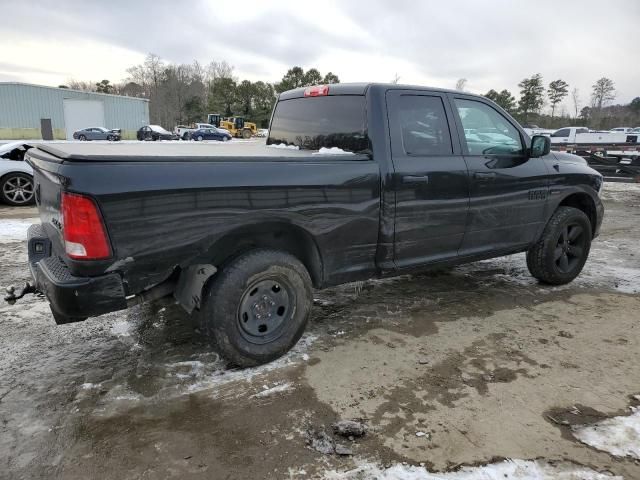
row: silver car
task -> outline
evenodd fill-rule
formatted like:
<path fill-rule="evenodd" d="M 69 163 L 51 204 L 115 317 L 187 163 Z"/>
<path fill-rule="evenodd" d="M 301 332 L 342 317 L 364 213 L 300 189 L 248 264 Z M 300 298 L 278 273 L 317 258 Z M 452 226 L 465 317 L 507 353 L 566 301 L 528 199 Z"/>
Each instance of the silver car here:
<path fill-rule="evenodd" d="M 0 200 L 6 204 L 14 206 L 21 206 L 34 204 L 34 191 L 33 170 L 27 163 L 23 161 L 25 153 L 30 146 L 22 142 L 15 142 L 1 145 L 0 146 Z"/>
<path fill-rule="evenodd" d="M 121 139 L 121 129 L 107 129 L 103 127 L 90 127 L 83 129 L 79 130 L 73 133 L 73 138 L 81 141 L 98 140 L 102 140 L 117 141 Z"/>

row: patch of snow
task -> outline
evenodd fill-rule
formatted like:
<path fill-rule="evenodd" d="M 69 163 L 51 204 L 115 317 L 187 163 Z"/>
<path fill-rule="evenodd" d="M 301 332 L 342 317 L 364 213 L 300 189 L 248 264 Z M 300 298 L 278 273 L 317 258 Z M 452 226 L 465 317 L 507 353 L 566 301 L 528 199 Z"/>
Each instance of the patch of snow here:
<path fill-rule="evenodd" d="M 329 148 L 325 147 L 321 147 L 318 152 L 315 152 L 311 154 L 314 155 L 355 155 L 355 153 L 354 152 L 346 151 L 338 147 L 333 147 Z"/>
<path fill-rule="evenodd" d="M 88 390 L 96 388 L 98 388 L 99 385 L 92 383 L 84 383 L 80 386 L 84 390 Z"/>
<path fill-rule="evenodd" d="M 214 362 L 204 364 L 204 368 L 191 377 L 196 381 L 188 386 L 183 394 L 189 394 L 201 391 L 210 391 L 213 398 L 235 398 L 244 395 L 253 380 L 269 372 L 295 364 L 301 359 L 311 344 L 318 338 L 307 334 L 302 337 L 292 350 L 282 357 L 274 361 L 256 367 L 241 369 L 228 369 L 224 360 L 218 357 Z"/>
<path fill-rule="evenodd" d="M 120 337 L 127 337 L 132 336 L 130 332 L 132 327 L 131 323 L 125 320 L 120 320 L 113 323 L 110 330 L 111 334 Z"/>
<path fill-rule="evenodd" d="M 607 452 L 612 455 L 620 457 L 632 457 L 640 460 L 640 408 L 631 407 L 632 415 L 613 417 L 591 425 L 577 426 L 573 427 L 573 435 L 581 442 L 599 450 Z"/>
<path fill-rule="evenodd" d="M 40 218 L 28 218 L 26 219 L 4 219 L 0 220 L 0 244 L 5 243 L 19 242 L 26 241 L 27 237 L 27 231 L 30 226 L 35 223 L 40 223 Z"/>
<path fill-rule="evenodd" d="M 419 431 L 415 433 L 415 436 L 418 437 L 423 437 L 428 436 L 428 434 L 422 431 Z"/>
<path fill-rule="evenodd" d="M 280 144 L 272 144 L 267 146 L 270 148 L 283 149 L 298 150 L 300 149 L 299 146 L 293 145 L 287 145 L 283 143 L 278 143 Z"/>
<path fill-rule="evenodd" d="M 375 478 L 377 480 L 514 480 L 624 480 L 619 476 L 614 476 L 600 473 L 586 467 L 579 466 L 569 463 L 551 464 L 541 461 L 535 461 L 514 459 L 477 467 L 465 467 L 455 472 L 433 473 L 421 466 L 413 466 L 398 464 L 386 469 L 370 463 L 362 463 L 357 468 L 344 472 L 331 471 L 326 473 L 324 478 L 328 480 L 362 480 Z"/>
<path fill-rule="evenodd" d="M 280 384 L 273 387 L 264 389 L 257 393 L 250 396 L 250 398 L 262 398 L 270 396 L 274 394 L 283 392 L 292 389 L 292 384 L 289 382 L 285 382 L 287 383 Z"/>

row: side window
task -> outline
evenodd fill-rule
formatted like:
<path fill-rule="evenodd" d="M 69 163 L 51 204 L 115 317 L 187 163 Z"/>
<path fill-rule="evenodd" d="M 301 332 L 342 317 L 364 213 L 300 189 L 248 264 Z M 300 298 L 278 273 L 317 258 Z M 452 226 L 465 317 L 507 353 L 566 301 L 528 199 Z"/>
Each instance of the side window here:
<path fill-rule="evenodd" d="M 501 114 L 489 106 L 481 102 L 463 99 L 455 99 L 455 104 L 463 126 L 466 144 L 470 155 L 505 154 L 510 155 L 525 153 L 519 131 Z"/>
<path fill-rule="evenodd" d="M 570 129 L 566 128 L 565 129 L 561 129 L 555 132 L 550 136 L 552 137 L 569 137 L 570 133 Z"/>
<path fill-rule="evenodd" d="M 398 98 L 397 111 L 397 120 L 401 130 L 403 148 L 406 154 L 415 156 L 444 155 L 452 154 L 452 143 L 446 115 L 441 98 L 428 96 L 414 95 L 402 95 Z"/>

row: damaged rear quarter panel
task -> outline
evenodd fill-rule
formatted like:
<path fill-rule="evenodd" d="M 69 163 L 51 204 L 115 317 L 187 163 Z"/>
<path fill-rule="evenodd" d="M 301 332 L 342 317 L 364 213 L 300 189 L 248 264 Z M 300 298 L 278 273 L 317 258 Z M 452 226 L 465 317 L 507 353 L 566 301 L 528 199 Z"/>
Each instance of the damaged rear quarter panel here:
<path fill-rule="evenodd" d="M 62 167 L 63 174 L 73 180 L 69 190 L 89 193 L 97 199 L 103 215 L 115 254 L 114 262 L 120 259 L 133 259 L 119 264 L 117 270 L 122 271 L 129 295 L 136 293 L 167 278 L 176 267 L 185 267 L 193 263 L 208 263 L 202 257 L 214 243 L 229 233 L 250 225 L 277 223 L 296 226 L 309 233 L 316 243 L 323 262 L 324 279 L 342 278 L 355 271 L 368 273 L 373 272 L 379 223 L 380 182 L 378 164 L 372 160 L 334 159 L 267 160 L 255 159 L 248 161 L 238 158 L 230 161 L 187 161 L 70 163 Z"/>

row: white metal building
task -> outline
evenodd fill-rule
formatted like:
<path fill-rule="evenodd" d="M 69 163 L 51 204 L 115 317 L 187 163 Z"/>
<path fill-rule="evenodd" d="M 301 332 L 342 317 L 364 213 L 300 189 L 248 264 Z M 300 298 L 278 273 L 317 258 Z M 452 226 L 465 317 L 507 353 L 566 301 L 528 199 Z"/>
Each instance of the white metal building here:
<path fill-rule="evenodd" d="M 23 139 L 71 139 L 74 131 L 89 127 L 121 128 L 123 139 L 135 139 L 135 133 L 140 127 L 149 123 L 149 103 L 147 99 L 89 92 L 12 82 L 0 82 L 0 140 Z"/>

